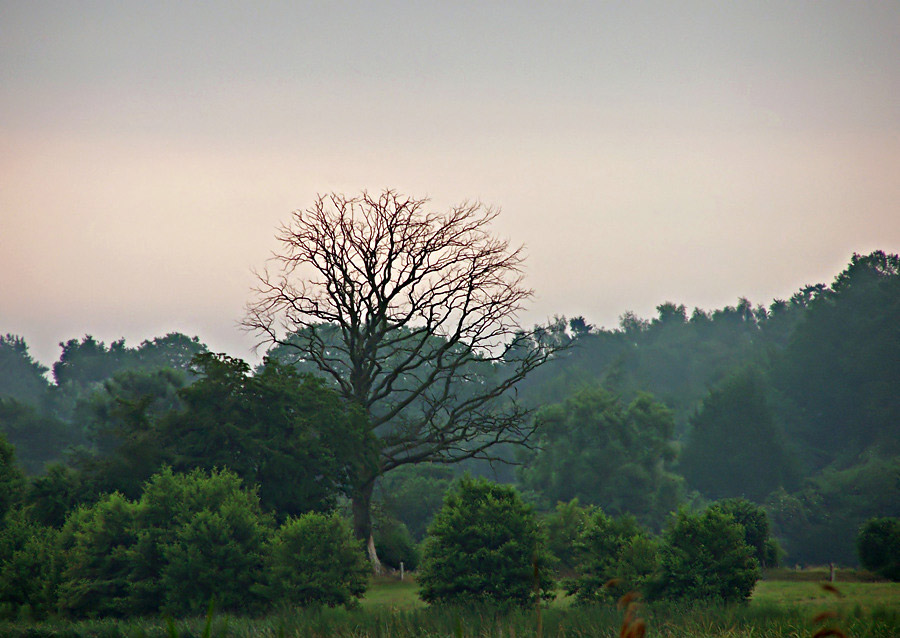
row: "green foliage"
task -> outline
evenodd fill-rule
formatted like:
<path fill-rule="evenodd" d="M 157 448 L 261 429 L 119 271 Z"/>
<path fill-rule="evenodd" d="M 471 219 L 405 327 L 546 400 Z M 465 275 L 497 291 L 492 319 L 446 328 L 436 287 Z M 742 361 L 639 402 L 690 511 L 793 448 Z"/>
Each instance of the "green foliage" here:
<path fill-rule="evenodd" d="M 578 560 L 577 576 L 566 583 L 567 595 L 574 595 L 578 604 L 588 604 L 608 600 L 629 591 L 645 592 L 658 567 L 658 549 L 656 541 L 639 526 L 634 518 L 629 516 L 611 518 L 598 509 L 591 514 L 576 542 L 576 548 Z M 609 584 L 614 578 L 615 586 Z"/>
<path fill-rule="evenodd" d="M 81 506 L 69 515 L 58 537 L 63 554 L 63 567 L 58 601 L 59 609 L 65 614 L 78 617 L 112 616 L 126 616 L 132 611 L 129 601 L 131 587 L 129 551 L 135 541 L 135 505 L 117 492 L 90 506 Z"/>
<path fill-rule="evenodd" d="M 66 420 L 78 417 L 73 413 L 78 403 L 85 400 L 107 380 L 127 370 L 156 370 L 163 368 L 187 372 L 188 363 L 193 356 L 206 351 L 206 347 L 196 337 L 192 339 L 178 333 L 171 333 L 164 337 L 142 342 L 138 347 L 128 348 L 123 338 L 108 345 L 88 335 L 79 340 L 73 339 L 60 344 L 62 351 L 59 359 L 53 366 L 53 374 L 56 384 L 50 395 L 50 401 L 57 415 Z"/>
<path fill-rule="evenodd" d="M 779 548 L 776 541 L 770 537 L 770 522 L 766 511 L 761 507 L 742 498 L 726 499 L 713 504 L 712 508 L 732 517 L 734 521 L 742 526 L 744 531 L 744 541 L 754 550 L 754 556 L 761 567 L 777 567 L 779 563 Z"/>
<path fill-rule="evenodd" d="M 513 487 L 491 483 L 487 480 L 464 477 L 447 493 L 443 506 L 429 527 L 418 575 L 421 598 L 429 603 L 445 603 L 462 604 L 476 602 L 523 605 L 536 602 L 537 597 L 552 598 L 554 585 L 550 569 L 550 557 L 545 548 L 545 539 L 531 508 L 523 502 Z"/>
<path fill-rule="evenodd" d="M 19 462 L 28 474 L 38 474 L 43 470 L 46 463 L 62 459 L 65 449 L 84 441 L 81 433 L 75 428 L 57 418 L 53 414 L 44 413 L 29 405 L 12 398 L 0 398 L 0 431 L 16 448 Z"/>
<path fill-rule="evenodd" d="M 765 506 L 771 518 L 774 535 L 782 540 L 791 563 L 826 564 L 830 562 L 847 565 L 856 564 L 855 540 L 860 526 L 867 520 L 874 517 L 894 516 L 900 509 L 900 457 L 887 459 L 872 455 L 846 469 L 828 469 L 808 479 L 802 489 L 792 493 L 781 490 L 774 492 L 767 500 Z"/>
<path fill-rule="evenodd" d="M 85 487 L 97 494 L 118 491 L 133 499 L 139 497 L 144 482 L 161 467 L 167 458 L 160 432 L 160 421 L 182 405 L 177 392 L 186 385 L 187 379 L 185 372 L 172 369 L 128 369 L 117 373 L 90 394 L 79 399 L 74 410 L 75 415 L 86 431 L 93 447 L 89 450 L 80 450 L 75 456 L 75 465 L 80 470 Z"/>
<path fill-rule="evenodd" d="M 129 369 L 115 375 L 77 406 L 76 413 L 92 434 L 93 452 L 75 457 L 86 488 L 98 494 L 118 490 L 130 498 L 139 498 L 145 480 L 167 463 L 179 472 L 227 467 L 249 484 L 258 484 L 262 507 L 283 517 L 314 509 L 329 509 L 336 493 L 347 485 L 346 472 L 357 446 L 361 424 L 357 414 L 319 380 L 276 362 L 268 362 L 252 377 L 246 362 L 223 355 L 198 353 L 187 373 L 174 369 Z M 186 385 L 188 373 L 197 380 Z"/>
<path fill-rule="evenodd" d="M 382 519 L 376 521 L 374 528 L 374 540 L 378 557 L 383 564 L 395 570 L 399 570 L 402 561 L 405 570 L 415 570 L 419 561 L 419 554 L 418 549 L 405 524 L 399 521 Z"/>
<path fill-rule="evenodd" d="M 28 619 L 45 618 L 55 610 L 61 557 L 58 547 L 56 530 L 37 524 L 30 519 L 22 509 L 9 511 L 3 518 L 0 529 L 0 604 L 0 617 L 7 618 L 24 617 Z"/>
<path fill-rule="evenodd" d="M 138 369 L 170 368 L 186 371 L 189 363 L 194 356 L 208 350 L 197 337 L 191 338 L 179 333 L 170 333 L 163 337 L 143 341 L 137 348 L 126 347 L 124 339 L 114 341 L 108 347 L 88 334 L 80 340 L 72 339 L 60 344 L 62 351 L 59 359 L 53 366 L 53 375 L 58 385 L 75 384 L 85 387 L 101 382 L 126 369 Z"/>
<path fill-rule="evenodd" d="M 555 558 L 560 569 L 569 572 L 575 569 L 578 563 L 576 545 L 584 530 L 593 510 L 592 506 L 582 507 L 577 498 L 565 503 L 561 502 L 557 503 L 555 510 L 544 518 L 543 523 L 547 534 L 548 542 L 547 546 L 549 551 Z"/>
<path fill-rule="evenodd" d="M 378 500 L 383 508 L 393 516 L 405 524 L 413 539 L 418 541 L 424 538 L 428 526 L 442 504 L 444 495 L 453 480 L 453 470 L 447 465 L 424 463 L 422 464 L 401 466 L 379 478 L 377 485 Z"/>
<path fill-rule="evenodd" d="M 297 518 L 290 518 L 276 531 L 266 549 L 266 564 L 268 580 L 267 597 L 272 601 L 301 606 L 322 605 L 333 607 L 337 605 L 353 606 L 366 591 L 370 569 L 359 541 L 354 538 L 349 525 L 336 514 L 307 513 Z"/>
<path fill-rule="evenodd" d="M 168 469 L 150 478 L 139 501 L 130 501 L 116 492 L 91 505 L 81 505 L 68 516 L 59 534 L 62 564 L 57 606 L 63 614 L 75 617 L 121 616 L 165 612 L 183 614 L 202 612 L 213 599 L 219 608 L 228 611 L 248 611 L 258 608 L 260 601 L 256 585 L 263 580 L 263 549 L 271 532 L 271 520 L 262 514 L 256 492 L 243 490 L 239 478 L 228 472 L 177 474 Z"/>
<path fill-rule="evenodd" d="M 804 316 L 775 365 L 773 379 L 782 392 L 793 435 L 802 441 L 807 461 L 817 468 L 824 467 L 834 460 L 849 462 L 866 449 L 878 444 L 885 453 L 900 454 L 900 403 L 896 400 L 900 382 L 900 256 L 876 251 L 866 256 L 854 254 L 848 267 L 836 277 L 830 288 L 822 288 L 808 304 Z"/>
<path fill-rule="evenodd" d="M 66 517 L 77 505 L 95 500 L 93 490 L 85 485 L 83 475 L 69 466 L 57 462 L 46 466 L 44 474 L 31 478 L 25 491 L 24 500 L 27 504 L 29 517 L 40 524 L 58 528 L 62 526 Z"/>
<path fill-rule="evenodd" d="M 262 513 L 257 492 L 243 489 L 241 480 L 229 471 L 214 471 L 210 474 L 197 470 L 187 474 L 177 474 L 166 468 L 148 482 L 135 511 L 136 537 L 131 556 L 134 608 L 149 611 L 160 608 L 172 613 L 200 613 L 213 598 L 220 610 L 253 610 L 260 602 L 251 592 L 253 585 L 262 579 L 263 547 L 271 531 L 271 521 Z"/>
<path fill-rule="evenodd" d="M 193 369 L 200 379 L 179 392 L 186 409 L 168 418 L 162 426 L 164 443 L 172 455 L 175 468 L 184 471 L 196 468 L 228 467 L 249 484 L 258 484 L 262 507 L 283 517 L 311 510 L 327 510 L 332 506 L 335 494 L 348 485 L 348 466 L 353 462 L 361 444 L 363 418 L 343 402 L 337 393 L 318 378 L 298 373 L 293 367 L 270 360 L 252 377 L 245 362 L 225 355 L 203 354 L 194 359 Z"/>
<path fill-rule="evenodd" d="M 900 518 L 889 518 L 885 517 L 869 519 L 861 528 L 856 540 L 856 546 L 860 561 L 863 567 L 889 580 L 900 581 Z"/>
<path fill-rule="evenodd" d="M 0 519 L 4 516 L 9 509 L 19 500 L 24 482 L 22 473 L 17 464 L 16 459 L 15 449 L 6 439 L 4 435 L 0 432 Z"/>
<path fill-rule="evenodd" d="M 670 410 L 646 394 L 641 394 L 625 407 L 615 396 L 599 387 L 583 389 L 561 404 L 552 405 L 538 411 L 535 423 L 538 436 L 536 442 L 538 452 L 527 455 L 521 474 L 523 485 L 543 495 L 549 502 L 568 501 L 576 497 L 585 504 L 598 505 L 611 514 L 631 513 L 645 524 L 658 526 L 666 514 L 677 506 L 681 491 L 681 480 L 666 468 L 676 455 L 671 440 L 674 424 Z"/>
<path fill-rule="evenodd" d="M 171 614 L 199 614 L 213 599 L 222 610 L 246 611 L 254 608 L 256 602 L 251 594 L 253 585 L 262 579 L 262 548 L 269 531 L 260 519 L 258 506 L 254 509 L 245 503 L 231 501 L 205 508 L 195 513 L 177 528 L 172 543 L 163 547 L 162 552 L 166 566 L 163 571 L 161 581 L 165 594 L 165 610 Z"/>
<path fill-rule="evenodd" d="M 759 565 L 753 555 L 753 550 L 744 540 L 744 529 L 730 516 L 715 508 L 709 508 L 701 514 L 692 514 L 683 509 L 679 510 L 664 533 L 660 550 L 660 578 L 651 592 L 653 597 L 678 600 L 716 600 L 724 602 L 744 602 L 749 598 L 760 575 Z"/>
<path fill-rule="evenodd" d="M 45 400 L 50 385 L 45 376 L 48 369 L 32 359 L 24 339 L 15 335 L 0 335 L 0 398 L 11 398 L 26 404 L 39 405 Z"/>
<path fill-rule="evenodd" d="M 788 454 L 782 431 L 776 424 L 767 397 L 766 381 L 761 371 L 755 368 L 748 368 L 730 377 L 718 387 L 710 391 L 699 410 L 691 419 L 692 430 L 680 460 L 679 467 L 690 485 L 709 498 L 743 497 L 761 503 L 769 493 L 781 486 L 789 488 L 796 484 L 796 461 Z"/>

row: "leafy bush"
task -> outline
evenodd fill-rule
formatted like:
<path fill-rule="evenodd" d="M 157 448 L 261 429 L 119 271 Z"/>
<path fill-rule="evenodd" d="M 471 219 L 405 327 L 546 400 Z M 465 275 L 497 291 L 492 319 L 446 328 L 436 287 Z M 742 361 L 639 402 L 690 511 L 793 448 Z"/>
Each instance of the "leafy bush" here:
<path fill-rule="evenodd" d="M 270 533 L 270 518 L 262 514 L 256 492 L 242 489 L 240 478 L 227 471 L 206 474 L 199 470 L 183 476 L 167 469 L 148 480 L 139 501 L 133 502 L 118 494 L 109 495 L 94 505 L 80 507 L 69 515 L 59 535 L 64 561 L 58 601 L 61 612 L 73 616 L 94 616 L 148 614 L 162 610 L 178 614 L 202 612 L 213 598 L 220 610 L 251 611 L 261 602 L 253 587 L 263 579 L 263 548 Z"/>
<path fill-rule="evenodd" d="M 889 580 L 900 581 L 900 518 L 891 518 L 886 517 L 869 519 L 861 528 L 856 540 L 856 546 L 860 561 L 863 567 Z"/>
<path fill-rule="evenodd" d="M 27 620 L 44 618 L 55 609 L 60 563 L 60 556 L 57 545 L 57 530 L 34 523 L 20 510 L 12 510 L 4 517 L 0 532 L 0 617 L 9 618 L 19 617 Z"/>
<path fill-rule="evenodd" d="M 464 477 L 447 493 L 443 505 L 428 530 L 418 577 L 421 598 L 429 603 L 464 603 L 476 601 L 494 604 L 526 604 L 535 602 L 537 597 L 552 598 L 554 585 L 549 567 L 550 557 L 545 548 L 545 539 L 532 510 L 511 486 L 494 484 L 486 480 Z"/>
<path fill-rule="evenodd" d="M 419 560 L 418 550 L 405 524 L 395 520 L 383 520 L 377 522 L 374 533 L 374 540 L 378 557 L 383 564 L 398 571 L 402 562 L 406 570 L 415 570 Z"/>
<path fill-rule="evenodd" d="M 61 611 L 69 615 L 83 617 L 112 615 L 121 616 L 130 614 L 131 566 L 128 553 L 135 541 L 134 518 L 135 505 L 117 492 L 90 506 L 83 505 L 69 515 L 60 533 L 60 544 L 62 548 L 64 565 L 58 603 Z"/>
<path fill-rule="evenodd" d="M 598 509 L 589 518 L 575 545 L 578 558 L 578 576 L 566 583 L 567 595 L 574 595 L 580 605 L 609 599 L 612 595 L 619 595 L 624 591 L 644 591 L 658 568 L 658 545 L 637 523 L 633 517 L 627 516 L 611 518 Z M 613 579 L 617 581 L 615 589 L 606 585 Z"/>
<path fill-rule="evenodd" d="M 748 599 L 760 575 L 759 565 L 753 555 L 753 549 L 744 541 L 744 530 L 732 517 L 711 507 L 701 514 L 692 514 L 684 510 L 680 510 L 664 534 L 660 554 L 660 579 L 652 589 L 651 596 L 672 599 L 703 600 L 720 600 L 724 602 L 742 602 Z"/>
<path fill-rule="evenodd" d="M 582 507 L 576 497 L 567 503 L 561 502 L 557 503 L 555 510 L 546 517 L 543 522 L 548 536 L 548 549 L 555 559 L 560 570 L 571 572 L 577 568 L 578 560 L 576 545 L 584 529 L 593 510 L 592 506 Z"/>
<path fill-rule="evenodd" d="M 763 508 L 745 499 L 739 498 L 723 500 L 713 504 L 713 508 L 733 518 L 735 522 L 741 525 L 744 530 L 744 541 L 754 550 L 754 555 L 761 567 L 775 567 L 779 566 L 781 550 L 776 540 L 770 537 L 770 524 L 768 516 Z"/>
<path fill-rule="evenodd" d="M 271 518 L 263 515 L 256 490 L 243 490 L 241 479 L 229 471 L 206 473 L 196 470 L 188 474 L 176 474 L 167 469 L 151 478 L 137 507 L 138 538 L 133 552 L 134 580 L 143 580 L 143 587 L 135 589 L 144 595 L 144 609 L 164 601 L 163 608 L 170 613 L 201 613 L 214 598 L 219 609 L 237 611 L 252 610 L 260 601 L 250 593 L 254 584 L 262 580 L 263 547 L 270 534 Z"/>
<path fill-rule="evenodd" d="M 331 606 L 352 604 L 365 593 L 370 569 L 360 544 L 354 537 L 349 525 L 336 514 L 329 515 L 310 513 L 286 521 L 276 532 L 267 547 L 265 559 L 269 582 L 267 595 L 272 601 L 303 605 L 320 604 Z"/>

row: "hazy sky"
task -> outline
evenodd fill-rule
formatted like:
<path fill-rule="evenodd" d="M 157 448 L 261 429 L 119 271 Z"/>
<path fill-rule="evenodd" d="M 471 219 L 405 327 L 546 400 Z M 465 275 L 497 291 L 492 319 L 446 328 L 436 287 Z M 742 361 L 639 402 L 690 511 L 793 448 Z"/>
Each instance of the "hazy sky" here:
<path fill-rule="evenodd" d="M 503 208 L 495 231 L 528 249 L 528 283 L 537 292 L 525 324 L 564 314 L 612 328 L 626 309 L 649 318 L 664 300 L 710 309 L 734 303 L 742 295 L 764 305 L 809 283 L 829 283 L 854 252 L 900 251 L 900 2 L 821 2 L 515 2 L 11 2 L 0 0 L 0 333 L 20 333 L 45 365 L 59 357 L 57 342 L 89 333 L 107 342 L 123 336 L 131 344 L 175 330 L 198 336 L 213 349 L 248 358 L 254 339 L 237 328 L 252 282 L 251 268 L 262 266 L 275 245 L 274 230 L 295 209 L 308 207 L 318 192 L 395 189 L 430 198 L 438 210 L 470 198 Z"/>

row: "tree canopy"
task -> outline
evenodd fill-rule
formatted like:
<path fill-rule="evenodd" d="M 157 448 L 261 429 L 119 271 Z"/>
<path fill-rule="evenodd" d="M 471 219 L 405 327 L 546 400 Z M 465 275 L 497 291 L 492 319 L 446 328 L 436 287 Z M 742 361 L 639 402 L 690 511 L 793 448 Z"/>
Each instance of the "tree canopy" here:
<path fill-rule="evenodd" d="M 674 426 L 671 412 L 647 394 L 640 394 L 626 406 L 610 392 L 598 387 L 581 389 L 564 402 L 543 408 L 535 416 L 536 429 L 535 450 L 524 454 L 520 474 L 523 485 L 541 495 L 549 504 L 576 498 L 582 503 L 599 506 L 613 515 L 632 513 L 645 523 L 660 527 L 665 515 L 678 505 L 682 481 L 669 470 L 676 453 L 671 440 Z"/>

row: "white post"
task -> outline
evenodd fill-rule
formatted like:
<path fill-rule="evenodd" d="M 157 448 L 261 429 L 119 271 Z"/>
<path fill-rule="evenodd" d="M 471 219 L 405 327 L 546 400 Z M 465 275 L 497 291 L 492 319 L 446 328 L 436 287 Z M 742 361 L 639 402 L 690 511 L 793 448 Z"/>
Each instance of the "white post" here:
<path fill-rule="evenodd" d="M 400 580 L 403 581 L 404 579 L 404 564 L 401 560 L 400 565 Z"/>

